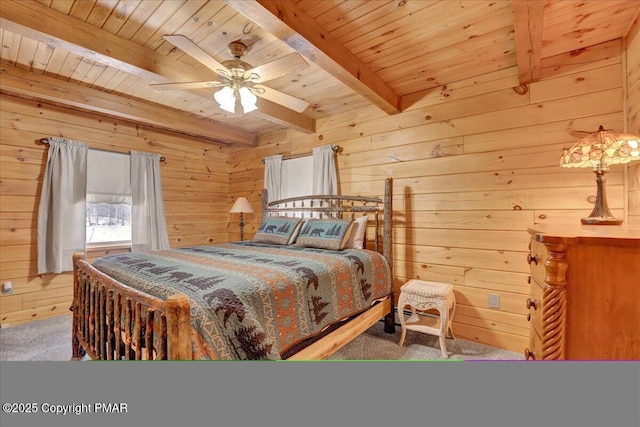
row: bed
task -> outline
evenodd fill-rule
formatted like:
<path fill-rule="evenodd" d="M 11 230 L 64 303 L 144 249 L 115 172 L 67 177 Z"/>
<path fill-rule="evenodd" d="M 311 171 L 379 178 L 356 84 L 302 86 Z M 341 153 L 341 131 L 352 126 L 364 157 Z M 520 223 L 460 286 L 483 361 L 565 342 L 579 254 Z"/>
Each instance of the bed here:
<path fill-rule="evenodd" d="M 252 240 L 166 250 L 108 255 L 89 263 L 83 254 L 74 254 L 74 285 L 72 335 L 73 357 L 89 356 L 93 359 L 110 360 L 308 360 L 325 359 L 380 320 L 384 321 L 385 332 L 393 333 L 395 328 L 392 286 L 392 182 L 388 177 L 383 198 L 352 196 L 308 196 L 269 202 L 265 189 L 262 194 L 262 225 Z M 297 239 L 278 244 L 272 243 L 273 223 L 297 224 Z M 345 246 L 326 248 L 326 241 L 319 238 L 319 225 L 334 224 L 325 234 L 333 234 L 347 224 L 340 240 Z M 355 234 L 356 223 L 365 224 L 367 236 L 361 248 L 349 241 Z"/>

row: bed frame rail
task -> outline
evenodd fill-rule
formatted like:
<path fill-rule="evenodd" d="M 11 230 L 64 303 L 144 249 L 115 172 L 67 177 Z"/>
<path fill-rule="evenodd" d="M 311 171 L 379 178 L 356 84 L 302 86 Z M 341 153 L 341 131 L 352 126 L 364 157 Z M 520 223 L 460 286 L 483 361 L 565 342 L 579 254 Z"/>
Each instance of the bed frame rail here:
<path fill-rule="evenodd" d="M 192 349 L 189 298 L 184 294 L 171 295 L 166 301 L 138 291 L 122 284 L 93 268 L 85 259 L 84 254 L 78 253 L 73 255 L 74 275 L 74 300 L 71 308 L 73 312 L 72 331 L 72 345 L 73 357 L 81 357 L 87 354 L 93 359 L 111 360 L 192 360 Z"/>

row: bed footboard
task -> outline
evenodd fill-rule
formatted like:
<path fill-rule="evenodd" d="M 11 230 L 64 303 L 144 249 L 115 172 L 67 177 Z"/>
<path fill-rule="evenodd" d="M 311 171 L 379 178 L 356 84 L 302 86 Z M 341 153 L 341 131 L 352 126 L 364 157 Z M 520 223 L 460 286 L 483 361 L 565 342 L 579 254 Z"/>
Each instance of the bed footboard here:
<path fill-rule="evenodd" d="M 192 360 L 192 342 L 189 298 L 184 294 L 171 295 L 166 301 L 138 291 L 120 283 L 97 270 L 85 260 L 84 254 L 79 253 L 73 255 L 74 275 L 74 295 L 71 309 L 73 313 L 72 336 L 72 357 L 81 357 L 87 354 L 93 359 L 110 360 Z"/>

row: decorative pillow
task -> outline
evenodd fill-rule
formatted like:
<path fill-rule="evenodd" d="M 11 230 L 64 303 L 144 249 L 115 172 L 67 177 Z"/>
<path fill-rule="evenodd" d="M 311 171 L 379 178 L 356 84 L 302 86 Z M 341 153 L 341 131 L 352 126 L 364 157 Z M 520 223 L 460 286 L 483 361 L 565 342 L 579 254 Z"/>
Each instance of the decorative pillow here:
<path fill-rule="evenodd" d="M 350 231 L 349 237 L 345 245 L 345 248 L 358 249 L 363 249 L 364 245 L 365 235 L 368 218 L 367 216 L 363 216 L 354 220 L 351 232 Z"/>
<path fill-rule="evenodd" d="M 353 224 L 353 220 L 349 219 L 336 220 L 314 219 L 313 218 L 306 221 L 303 228 L 300 232 L 296 242 L 296 246 L 319 248 L 323 249 L 340 250 L 344 249 L 347 240 L 350 234 L 351 228 Z"/>
<path fill-rule="evenodd" d="M 269 217 L 263 220 L 257 232 L 251 241 L 253 242 L 266 243 L 281 245 L 287 245 L 293 243 L 298 233 L 301 223 L 300 218 L 286 217 Z"/>
<path fill-rule="evenodd" d="M 299 217 L 299 221 L 293 233 L 292 234 L 288 244 L 294 244 L 296 240 L 299 235 L 299 233 L 305 223 L 305 219 Z"/>

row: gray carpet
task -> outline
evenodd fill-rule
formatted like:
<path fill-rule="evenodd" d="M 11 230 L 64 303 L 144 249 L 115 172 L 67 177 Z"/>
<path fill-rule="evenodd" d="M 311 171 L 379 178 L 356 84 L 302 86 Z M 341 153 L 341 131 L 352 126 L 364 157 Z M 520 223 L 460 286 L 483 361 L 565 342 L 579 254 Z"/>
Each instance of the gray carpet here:
<path fill-rule="evenodd" d="M 398 344 L 402 330 L 397 324 L 395 334 L 388 334 L 383 331 L 383 322 L 378 322 L 365 333 L 356 338 L 328 359 L 333 360 L 443 360 L 438 337 L 413 331 L 408 331 L 402 348 Z M 446 339 L 447 352 L 450 360 L 524 360 L 523 354 L 509 351 L 462 339 Z"/>
<path fill-rule="evenodd" d="M 48 318 L 0 329 L 0 361 L 64 361 L 71 360 L 71 326 L 72 314 Z"/>
<path fill-rule="evenodd" d="M 0 329 L 0 361 L 71 361 L 71 314 Z M 332 356 L 329 360 L 442 360 L 438 337 L 412 331 L 408 331 L 403 348 L 399 347 L 400 327 L 396 327 L 396 331 L 393 335 L 384 333 L 382 321 L 378 323 Z M 451 360 L 524 360 L 522 354 L 508 351 L 458 338 L 456 339 L 447 339 L 447 349 Z"/>

